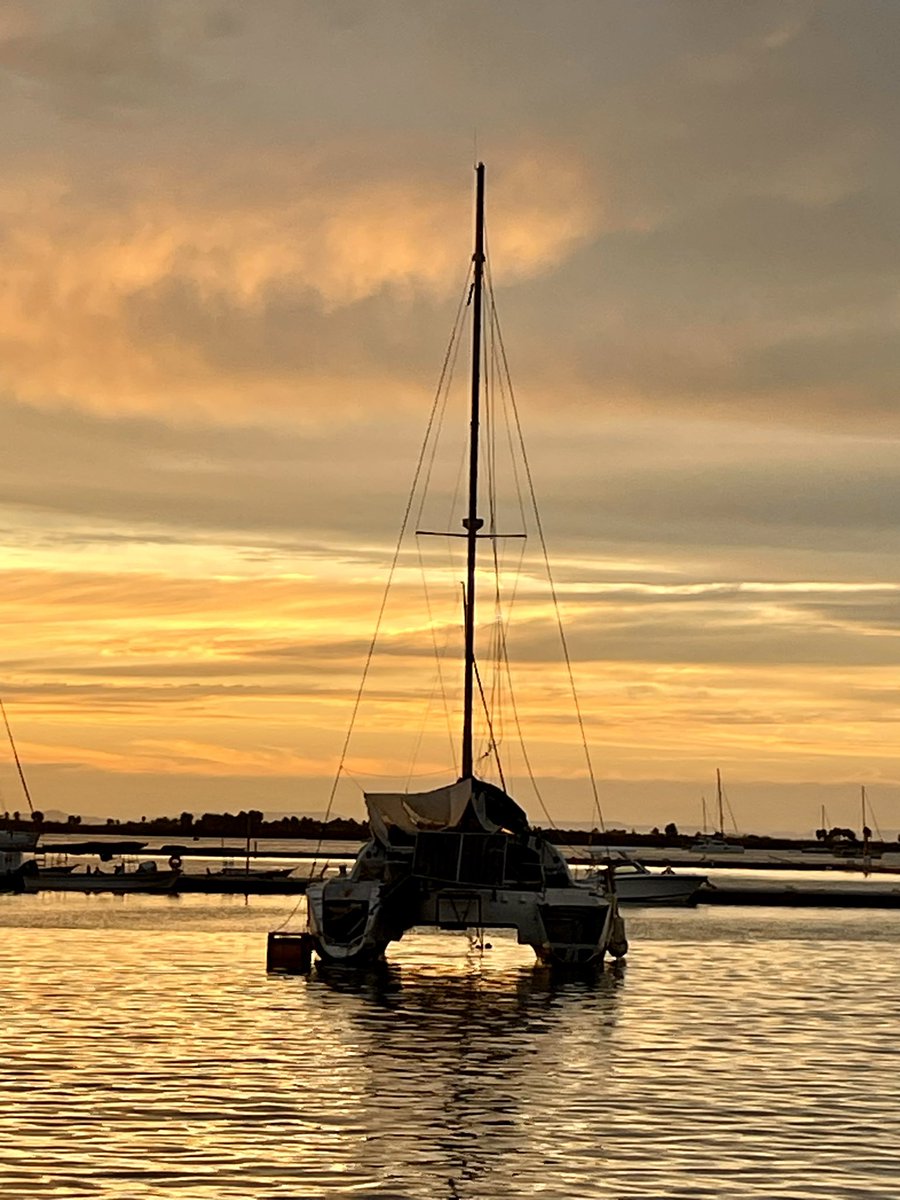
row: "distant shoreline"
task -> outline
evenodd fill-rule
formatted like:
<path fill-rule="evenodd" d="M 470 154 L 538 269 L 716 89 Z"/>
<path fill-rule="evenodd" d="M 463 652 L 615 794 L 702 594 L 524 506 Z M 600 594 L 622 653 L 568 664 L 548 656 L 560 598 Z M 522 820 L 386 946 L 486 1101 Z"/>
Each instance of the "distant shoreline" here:
<path fill-rule="evenodd" d="M 25 830 L 77 838 L 104 836 L 172 839 L 186 844 L 204 838 L 297 840 L 366 842 L 369 835 L 367 822 L 338 817 L 326 823 L 312 817 L 291 817 L 267 821 L 257 812 L 235 814 L 205 814 L 198 820 L 162 817 L 141 821 L 108 819 L 103 822 L 82 823 L 78 818 L 61 821 L 6 818 L 1 824 L 11 830 Z M 606 846 L 650 848 L 677 852 L 694 849 L 697 840 L 707 836 L 699 831 L 688 833 L 655 832 L 645 833 L 622 829 L 594 830 L 555 828 L 544 829 L 550 841 L 571 846 Z M 828 853 L 849 857 L 857 857 L 867 852 L 873 856 L 900 849 L 900 843 L 871 839 L 867 845 L 857 837 L 793 838 L 746 834 L 727 836 L 722 840 L 730 846 L 748 851 L 787 850 Z"/>

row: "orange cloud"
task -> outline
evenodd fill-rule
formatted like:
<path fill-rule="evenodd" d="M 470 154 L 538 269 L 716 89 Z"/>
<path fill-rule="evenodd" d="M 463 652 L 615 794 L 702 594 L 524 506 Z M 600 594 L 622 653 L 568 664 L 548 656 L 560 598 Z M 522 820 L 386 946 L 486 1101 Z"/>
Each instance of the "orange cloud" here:
<path fill-rule="evenodd" d="M 132 741 L 121 751 L 112 751 L 93 746 L 60 742 L 52 743 L 25 742 L 21 749 L 28 761 L 45 765 L 61 765 L 116 774 L 152 774 L 197 775 L 228 778 L 237 775 L 258 775 L 273 777 L 327 776 L 333 765 L 333 761 L 291 753 L 288 749 L 268 750 L 241 750 L 228 745 L 182 739 Z"/>
<path fill-rule="evenodd" d="M 76 183 L 61 169 L 32 170 L 0 185 L 0 217 L 5 267 L 0 296 L 0 386 L 30 402 L 62 401 L 100 411 L 252 418 L 267 408 L 320 411 L 324 405 L 355 404 L 356 387 L 364 385 L 367 402 L 397 400 L 398 376 L 376 358 L 352 366 L 369 336 L 365 315 L 341 318 L 337 342 L 330 317 L 389 289 L 404 310 L 424 293 L 434 301 L 455 294 L 462 286 L 469 255 L 471 200 L 466 187 L 450 191 L 426 169 L 385 176 L 340 177 L 335 161 L 295 151 L 290 156 L 245 149 L 239 170 L 213 157 L 189 167 L 158 161 L 150 168 L 121 165 L 106 189 Z M 531 152 L 514 154 L 492 181 L 492 210 L 499 215 L 489 241 L 507 282 L 541 273 L 598 230 L 601 214 L 595 192 L 576 159 L 557 160 L 553 172 Z M 221 345 L 223 324 L 235 329 L 230 351 Z M 223 361 L 240 341 L 240 361 Z"/>

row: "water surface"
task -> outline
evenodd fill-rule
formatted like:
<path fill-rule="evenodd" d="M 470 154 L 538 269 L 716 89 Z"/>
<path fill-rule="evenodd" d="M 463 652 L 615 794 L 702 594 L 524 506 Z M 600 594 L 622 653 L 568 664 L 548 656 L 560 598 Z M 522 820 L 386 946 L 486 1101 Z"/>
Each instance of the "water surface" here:
<path fill-rule="evenodd" d="M 389 971 L 358 979 L 266 977 L 264 933 L 282 923 L 293 905 L 280 898 L 43 895 L 0 898 L 5 1048 L 0 1070 L 0 1195 L 6 1198 L 75 1197 L 207 1200 L 320 1197 L 444 1198 L 594 1197 L 611 1198 L 888 1198 L 900 1195 L 900 1092 L 895 1011 L 900 982 L 900 913 L 757 909 L 631 910 L 627 916 L 633 948 L 625 970 L 564 982 L 532 964 L 531 952 L 498 933 L 483 950 L 461 934 L 414 933 L 394 948 Z"/>

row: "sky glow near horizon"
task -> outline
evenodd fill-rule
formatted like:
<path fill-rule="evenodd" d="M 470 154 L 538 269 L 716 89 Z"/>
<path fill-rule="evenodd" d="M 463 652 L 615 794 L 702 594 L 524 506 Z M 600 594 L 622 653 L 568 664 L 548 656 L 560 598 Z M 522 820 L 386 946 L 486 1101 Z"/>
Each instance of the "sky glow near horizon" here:
<path fill-rule="evenodd" d="M 900 92 L 892 50 L 900 33 L 900 9 L 888 2 L 593 2 L 271 3 L 251 10 L 233 0 L 0 2 L 0 243 L 0 608 L 3 696 L 39 808 L 123 817 L 255 807 L 274 812 L 322 811 L 332 783 L 471 250 L 473 130 L 487 170 L 490 265 L 604 814 L 613 824 L 697 826 L 720 766 L 742 829 L 810 831 L 824 802 L 834 823 L 858 825 L 859 787 L 865 783 L 882 829 L 900 829 L 900 460 L 898 231 Z M 444 666 L 445 713 L 432 643 L 454 648 L 459 569 L 444 562 L 433 637 L 414 555 L 402 561 L 335 811 L 360 816 L 360 788 L 441 782 L 457 768 L 453 720 L 460 680 Z M 509 631 L 519 711 L 546 801 L 558 822 L 591 820 L 593 803 L 532 537 Z M 515 793 L 543 824 L 505 723 Z M 23 808 L 11 760 L 0 763 L 1 807 Z"/>

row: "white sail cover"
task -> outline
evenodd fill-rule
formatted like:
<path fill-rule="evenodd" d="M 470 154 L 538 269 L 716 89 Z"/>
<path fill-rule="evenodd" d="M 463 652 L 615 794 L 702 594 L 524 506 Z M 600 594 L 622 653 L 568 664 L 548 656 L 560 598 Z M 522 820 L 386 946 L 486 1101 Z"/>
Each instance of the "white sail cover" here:
<path fill-rule="evenodd" d="M 472 779 L 466 779 L 445 787 L 422 793 L 382 793 L 365 795 L 371 831 L 382 840 L 388 840 L 388 830 L 391 826 L 412 834 L 422 831 L 436 831 L 452 828 L 458 824 L 472 796 Z"/>

